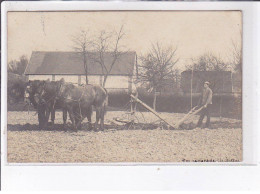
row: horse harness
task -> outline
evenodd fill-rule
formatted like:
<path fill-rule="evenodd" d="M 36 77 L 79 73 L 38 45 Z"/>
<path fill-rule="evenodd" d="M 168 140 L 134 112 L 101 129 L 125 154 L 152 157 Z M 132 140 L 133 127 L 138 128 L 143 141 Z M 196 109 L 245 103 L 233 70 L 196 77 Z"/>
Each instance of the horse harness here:
<path fill-rule="evenodd" d="M 61 96 L 61 91 L 64 86 L 63 85 L 62 83 L 59 90 L 57 97 L 58 95 L 61 99 L 61 97 L 67 100 L 69 100 L 73 101 L 78 102 L 80 114 L 80 119 L 82 119 L 82 114 L 80 102 L 85 93 L 85 89 L 84 88 L 83 91 L 81 94 L 80 98 L 77 100 L 64 97 Z M 85 88 L 85 86 L 83 87 Z"/>
<path fill-rule="evenodd" d="M 56 93 L 51 97 L 47 100 L 41 101 L 41 103 L 37 103 L 38 109 L 39 107 L 39 105 L 44 105 L 48 104 L 51 100 L 54 100 L 52 107 L 53 110 L 55 106 L 58 98 L 62 98 L 64 99 L 73 101 L 78 102 L 80 114 L 80 118 L 82 119 L 82 115 L 81 106 L 80 102 L 82 98 L 85 94 L 85 90 L 83 90 L 83 92 L 81 94 L 80 98 L 78 99 L 77 100 L 68 98 L 61 96 L 61 93 L 64 86 L 64 84 L 61 84 L 59 88 L 59 89 L 58 93 Z M 44 89 L 40 92 L 34 94 L 35 97 L 35 94 L 38 94 L 40 99 L 44 99 L 43 98 L 45 87 L 45 83 L 43 88 Z M 25 94 L 25 97 L 28 98 L 29 96 L 29 94 Z"/>

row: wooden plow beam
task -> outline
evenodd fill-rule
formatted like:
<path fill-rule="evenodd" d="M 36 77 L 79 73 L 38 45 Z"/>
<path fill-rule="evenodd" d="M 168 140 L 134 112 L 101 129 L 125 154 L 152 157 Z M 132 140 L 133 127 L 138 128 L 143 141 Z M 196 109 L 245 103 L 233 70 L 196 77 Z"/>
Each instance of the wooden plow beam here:
<path fill-rule="evenodd" d="M 137 102 L 139 103 L 151 112 L 161 120 L 165 122 L 167 124 L 175 129 L 178 129 L 181 124 L 192 116 L 200 112 L 204 107 L 198 108 L 200 109 L 194 110 L 198 107 L 195 107 L 188 113 L 176 124 L 172 124 L 167 121 L 163 118 L 162 118 L 160 114 L 158 113 L 153 109 L 147 105 L 139 99 L 131 94 L 130 96 Z"/>
<path fill-rule="evenodd" d="M 161 120 L 168 124 L 170 126 L 174 128 L 175 128 L 173 124 L 170 123 L 163 118 L 162 118 L 160 114 L 158 113 L 153 109 L 140 100 L 136 97 L 131 94 L 130 96 L 133 98 L 131 99 L 133 99 L 137 102 L 139 103 L 151 112 Z"/>

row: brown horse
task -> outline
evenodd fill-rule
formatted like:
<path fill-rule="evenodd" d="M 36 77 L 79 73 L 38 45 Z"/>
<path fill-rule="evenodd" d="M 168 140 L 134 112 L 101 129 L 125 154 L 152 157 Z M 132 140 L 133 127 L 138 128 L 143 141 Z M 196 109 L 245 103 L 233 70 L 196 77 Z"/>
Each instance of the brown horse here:
<path fill-rule="evenodd" d="M 95 129 L 97 129 L 99 122 L 100 119 L 101 121 L 100 126 L 100 130 L 104 130 L 104 119 L 105 111 L 108 101 L 108 95 L 106 90 L 100 86 L 89 85 L 81 86 L 77 87 L 72 84 L 67 84 L 65 83 L 61 85 L 59 92 L 58 97 L 62 102 L 62 103 L 66 108 L 68 110 L 73 127 L 76 130 L 81 127 L 81 123 L 84 119 L 86 116 L 90 122 L 91 118 L 91 115 L 89 111 L 91 109 L 92 105 L 95 106 L 96 112 L 96 118 Z"/>

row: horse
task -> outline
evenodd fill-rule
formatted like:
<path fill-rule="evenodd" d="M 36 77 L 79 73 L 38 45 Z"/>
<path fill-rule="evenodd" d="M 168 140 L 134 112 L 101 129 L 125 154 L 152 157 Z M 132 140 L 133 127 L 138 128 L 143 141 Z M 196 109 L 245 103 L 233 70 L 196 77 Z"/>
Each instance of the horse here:
<path fill-rule="evenodd" d="M 49 118 L 51 112 L 51 116 L 52 124 L 54 124 L 55 114 L 56 109 L 63 109 L 63 120 L 64 126 L 66 125 L 67 115 L 68 110 L 74 129 L 81 127 L 81 123 L 86 116 L 91 124 L 92 106 L 93 104 L 96 108 L 96 120 L 95 129 L 97 129 L 98 124 L 101 119 L 100 128 L 102 131 L 104 128 L 104 119 L 105 109 L 107 105 L 108 98 L 107 91 L 103 88 L 99 86 L 88 85 L 84 87 L 77 87 L 72 84 L 63 82 L 65 81 L 63 79 L 59 81 L 49 81 L 37 80 L 26 82 L 22 84 L 15 85 L 12 89 L 9 96 L 14 96 L 9 99 L 15 99 L 15 102 L 23 98 L 27 103 L 31 103 L 37 111 L 38 115 L 39 124 L 39 128 L 43 129 L 47 126 Z M 82 99 L 79 100 L 79 94 L 81 91 Z"/>
<path fill-rule="evenodd" d="M 91 123 L 92 110 L 92 106 L 88 106 L 83 108 L 79 111 L 79 107 L 76 107 L 72 106 L 71 102 L 64 98 L 65 97 L 58 96 L 60 93 L 60 89 L 62 86 L 65 87 L 70 90 L 70 89 L 75 87 L 73 84 L 69 83 L 65 83 L 64 79 L 59 80 L 61 81 L 45 81 L 31 82 L 31 90 L 28 90 L 28 93 L 34 98 L 30 101 L 35 100 L 38 105 L 42 105 L 40 109 L 43 109 L 45 113 L 45 117 L 42 128 L 43 127 L 44 129 L 47 125 L 49 118 L 50 113 L 52 113 L 52 115 L 55 115 L 55 109 L 60 108 L 63 110 L 63 121 L 64 127 L 66 127 L 66 123 L 67 113 L 68 112 L 73 124 L 73 125 L 75 129 L 75 121 L 77 124 L 76 129 L 81 127 L 81 123 L 79 115 L 84 115 L 82 118 L 88 117 L 87 118 L 90 124 L 90 128 L 92 128 Z M 37 85 L 37 87 L 36 87 L 32 85 Z M 31 91 L 34 89 L 34 92 Z"/>
<path fill-rule="evenodd" d="M 91 116 L 90 111 L 89 111 L 92 106 L 94 106 L 96 110 L 96 117 L 95 130 L 97 130 L 100 119 L 100 130 L 104 130 L 104 117 L 106 109 L 106 107 L 108 103 L 108 93 L 103 87 L 95 85 L 90 85 L 90 84 L 83 86 L 79 86 L 77 87 L 72 84 L 69 84 L 63 83 L 60 88 L 59 92 L 58 97 L 66 108 L 68 110 L 73 127 L 74 131 L 81 127 L 81 123 L 84 119 L 86 116 L 90 122 L 91 120 Z"/>
<path fill-rule="evenodd" d="M 42 105 L 37 104 L 37 103 L 33 97 L 33 93 L 34 93 L 39 83 L 44 82 L 39 80 L 31 82 L 32 81 L 27 82 L 23 79 L 20 79 L 20 77 L 15 76 L 11 76 L 15 78 L 13 79 L 12 79 L 8 77 L 8 96 L 7 101 L 8 99 L 8 104 L 12 105 L 13 104 L 17 104 L 23 101 L 25 101 L 28 105 L 31 104 L 32 104 L 35 109 L 36 109 L 38 114 L 39 128 L 43 127 L 42 126 L 42 121 L 44 120 L 45 116 L 45 114 L 44 107 L 38 108 Z M 31 86 L 30 90 L 31 88 L 30 95 L 28 92 L 28 86 Z M 26 99 L 25 96 L 25 95 L 28 95 Z"/>
<path fill-rule="evenodd" d="M 57 98 L 57 92 L 60 86 L 60 81 L 52 81 L 46 80 L 48 81 L 33 80 L 35 81 L 29 81 L 26 88 L 25 93 L 25 100 L 29 103 L 30 101 L 33 105 L 35 109 L 36 108 L 38 113 L 39 127 L 41 129 L 43 129 L 47 127 L 48 122 L 50 114 L 51 114 L 51 121 L 52 125 L 54 125 L 55 115 L 55 110 L 58 109 L 62 109 L 63 113 L 63 125 L 66 126 L 67 115 L 67 111 L 62 106 Z"/>

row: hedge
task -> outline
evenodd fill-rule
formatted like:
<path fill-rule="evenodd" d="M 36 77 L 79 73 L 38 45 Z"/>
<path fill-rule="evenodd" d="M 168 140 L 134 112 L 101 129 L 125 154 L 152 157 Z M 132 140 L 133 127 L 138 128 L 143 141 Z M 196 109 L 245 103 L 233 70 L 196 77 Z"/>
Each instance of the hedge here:
<path fill-rule="evenodd" d="M 242 119 L 242 100 L 241 95 L 214 95 L 212 101 L 211 110 L 212 116 L 219 116 L 240 119 Z M 185 113 L 189 111 L 191 107 L 191 97 L 188 95 L 182 95 L 166 94 L 164 95 L 158 95 L 157 98 L 156 110 L 159 112 L 168 112 L 181 113 Z M 119 110 L 126 106 L 130 99 L 129 95 L 126 93 L 110 93 L 109 96 L 109 106 L 115 108 Z M 140 93 L 139 94 L 138 98 L 151 107 L 153 103 L 153 97 L 154 96 Z M 194 95 L 192 99 L 193 103 L 193 107 L 197 105 L 199 99 L 199 95 Z M 138 109 L 145 112 L 145 107 L 144 109 L 140 104 Z"/>
<path fill-rule="evenodd" d="M 240 119 L 242 119 L 242 100 L 241 95 L 213 95 L 213 103 L 211 109 L 212 116 L 219 116 Z M 158 95 L 157 98 L 156 110 L 159 112 L 168 112 L 181 113 L 185 113 L 189 111 L 191 106 L 191 100 L 189 95 L 183 95 L 165 94 L 163 95 Z M 125 92 L 110 92 L 109 95 L 108 102 L 109 108 L 108 106 L 108 111 L 115 110 L 113 111 L 122 110 L 126 110 L 128 104 L 130 100 L 130 96 Z M 151 107 L 153 103 L 153 96 L 143 93 L 139 93 L 138 98 Z M 8 111 L 27 111 L 28 109 L 23 102 L 16 105 L 8 105 Z M 198 95 L 193 95 L 193 106 L 197 105 L 199 97 Z M 143 111 L 147 110 L 140 105 L 138 105 L 138 110 Z M 34 110 L 31 106 L 29 110 Z"/>

